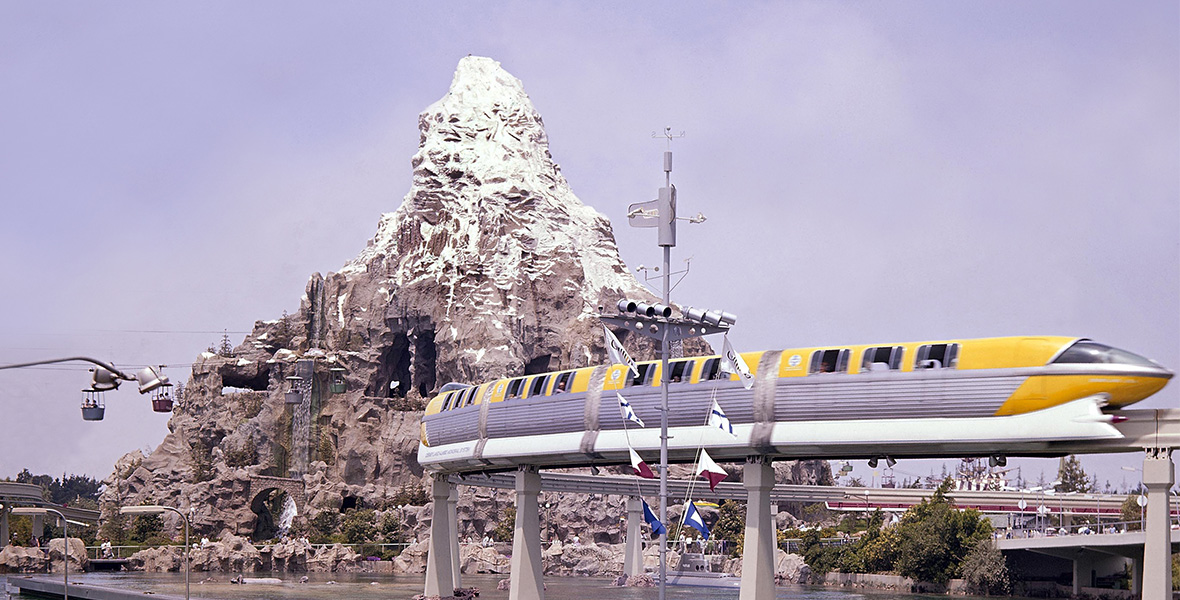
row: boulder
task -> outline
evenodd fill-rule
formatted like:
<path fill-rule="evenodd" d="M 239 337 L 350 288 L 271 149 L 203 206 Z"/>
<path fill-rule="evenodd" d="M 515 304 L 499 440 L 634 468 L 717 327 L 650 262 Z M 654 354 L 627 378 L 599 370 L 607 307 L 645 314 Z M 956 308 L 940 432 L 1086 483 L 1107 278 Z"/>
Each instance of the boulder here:
<path fill-rule="evenodd" d="M 249 572 L 257 572 L 262 570 L 261 552 L 245 538 L 227 534 L 218 541 L 200 545 L 192 550 L 192 571 L 212 571 L 242 573 Z"/>
<path fill-rule="evenodd" d="M 426 539 L 413 544 L 404 549 L 393 561 L 393 572 L 396 574 L 421 574 L 426 572 L 426 562 L 429 546 L 429 540 Z"/>
<path fill-rule="evenodd" d="M 137 552 L 129 558 L 128 567 L 132 570 L 150 572 L 183 571 L 183 550 L 179 551 L 171 547 L 160 547 L 158 548 L 148 548 Z"/>
<path fill-rule="evenodd" d="M 460 547 L 460 568 L 462 574 L 481 573 L 509 573 L 510 558 L 500 553 L 493 547 L 484 547 L 474 544 L 465 544 Z"/>
<path fill-rule="evenodd" d="M 803 584 L 808 583 L 810 572 L 802 556 L 795 554 L 789 554 L 780 549 L 776 549 L 775 558 L 775 576 L 776 582 L 785 583 L 799 583 Z"/>
<path fill-rule="evenodd" d="M 0 550 L 0 573 L 31 573 L 44 571 L 46 557 L 44 552 L 39 549 L 10 545 Z"/>
<path fill-rule="evenodd" d="M 361 570 L 360 564 L 363 558 L 356 552 L 349 547 L 338 544 L 323 546 L 307 561 L 308 570 L 316 572 L 356 572 Z"/>
<path fill-rule="evenodd" d="M 69 563 L 71 572 L 83 572 L 89 563 L 84 542 L 78 538 L 69 538 Z M 62 571 L 64 552 L 67 544 L 63 538 L 57 538 L 50 540 L 48 548 L 51 572 L 58 573 Z"/>

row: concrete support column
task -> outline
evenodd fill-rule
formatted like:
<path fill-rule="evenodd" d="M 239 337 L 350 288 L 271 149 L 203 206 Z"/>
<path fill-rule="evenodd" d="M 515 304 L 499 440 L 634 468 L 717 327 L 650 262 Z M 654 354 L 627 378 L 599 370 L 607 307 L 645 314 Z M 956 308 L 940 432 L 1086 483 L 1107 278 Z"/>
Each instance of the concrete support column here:
<path fill-rule="evenodd" d="M 516 515 L 510 578 L 509 600 L 544 600 L 544 593 L 541 537 L 539 513 L 539 494 L 541 490 L 541 478 L 535 466 L 519 467 L 516 476 Z"/>
<path fill-rule="evenodd" d="M 1148 501 L 1146 514 L 1142 596 L 1142 600 L 1170 600 L 1172 593 L 1170 514 L 1168 492 L 1175 481 L 1173 464 L 1170 457 L 1171 448 L 1150 448 L 1146 450 L 1143 468 L 1143 482 L 1147 490 Z"/>
<path fill-rule="evenodd" d="M 9 522 L 9 507 L 6 505 L 0 508 L 0 550 L 11 543 L 11 538 Z"/>
<path fill-rule="evenodd" d="M 460 550 L 459 539 L 457 524 L 457 513 L 458 491 L 457 486 L 449 486 L 451 487 L 447 502 L 447 512 L 448 524 L 454 543 L 450 544 L 451 552 L 452 573 L 453 581 L 453 588 L 461 588 Z"/>
<path fill-rule="evenodd" d="M 1075 597 L 1080 596 L 1082 587 L 1090 587 L 1092 583 L 1093 560 L 1091 555 L 1083 551 L 1083 552 L 1073 559 L 1072 584 L 1072 593 Z"/>
<path fill-rule="evenodd" d="M 764 457 L 748 457 L 743 470 L 743 483 L 748 493 L 741 582 L 739 600 L 774 600 L 774 560 L 775 535 L 771 512 L 770 494 L 775 484 L 772 462 Z"/>
<path fill-rule="evenodd" d="M 643 548 L 641 526 L 643 519 L 642 499 L 635 497 L 627 497 L 626 503 L 627 513 L 626 521 L 627 527 L 625 553 L 623 568 L 623 574 L 628 577 L 644 573 L 643 556 Z"/>
<path fill-rule="evenodd" d="M 432 508 L 432 517 L 428 550 L 424 595 L 448 597 L 453 595 L 454 577 L 452 571 L 451 547 L 456 545 L 455 535 L 450 529 L 450 520 L 448 516 L 448 501 L 452 488 L 445 475 L 435 475 L 431 484 Z"/>

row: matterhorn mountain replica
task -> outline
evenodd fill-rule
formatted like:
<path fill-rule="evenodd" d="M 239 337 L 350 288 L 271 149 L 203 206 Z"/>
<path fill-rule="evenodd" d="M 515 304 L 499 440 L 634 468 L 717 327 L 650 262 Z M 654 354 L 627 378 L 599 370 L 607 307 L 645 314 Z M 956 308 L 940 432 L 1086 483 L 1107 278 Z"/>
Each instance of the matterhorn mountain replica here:
<path fill-rule="evenodd" d="M 600 364 L 607 361 L 597 312 L 624 297 L 655 300 L 621 262 L 608 219 L 576 198 L 550 154 L 542 121 L 518 80 L 489 58 L 467 57 L 460 61 L 448 94 L 419 115 L 420 147 L 412 159 L 414 182 L 399 209 L 382 217 L 374 239 L 337 273 L 311 276 L 298 313 L 258 324 L 239 347 L 201 354 L 181 395 L 164 442 L 146 457 L 135 451 L 119 461 L 103 496 L 104 509 L 149 502 L 194 509 L 193 526 L 201 537 L 231 534 L 265 540 L 286 532 L 306 533 L 318 514 L 360 508 L 395 513 L 410 539 L 422 532 L 430 509 L 407 509 L 406 504 L 422 504 L 422 468 L 415 462 L 423 406 L 448 381 L 476 383 L 499 377 Z M 511 496 L 464 488 L 460 506 L 460 535 L 482 537 L 498 525 Z M 622 502 L 602 501 L 602 526 L 617 543 Z M 635 336 L 624 340 L 637 356 L 655 356 L 652 346 Z M 562 525 L 559 533 L 597 526 L 583 513 L 580 524 Z M 685 346 L 686 355 L 710 352 L 700 341 Z"/>

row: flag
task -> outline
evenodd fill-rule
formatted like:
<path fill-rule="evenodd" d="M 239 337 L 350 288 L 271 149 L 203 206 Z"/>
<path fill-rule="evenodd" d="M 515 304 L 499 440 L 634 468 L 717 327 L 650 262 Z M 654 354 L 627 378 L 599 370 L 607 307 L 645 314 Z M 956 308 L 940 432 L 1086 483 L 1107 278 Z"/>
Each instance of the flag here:
<path fill-rule="evenodd" d="M 658 519 L 651 510 L 650 506 L 646 502 L 641 500 L 643 503 L 644 519 L 651 528 L 653 537 L 656 537 L 667 533 L 666 527 Z"/>
<path fill-rule="evenodd" d="M 721 361 L 721 370 L 730 373 L 737 374 L 744 387 L 748 390 L 752 388 L 753 382 L 753 377 L 747 365 L 740 355 L 733 349 L 726 334 L 724 340 Z"/>
<path fill-rule="evenodd" d="M 623 419 L 633 421 L 641 427 L 645 427 L 644 423 L 635 413 L 629 402 L 617 392 L 616 393 L 620 407 L 621 414 Z"/>
<path fill-rule="evenodd" d="M 612 364 L 626 364 L 636 377 L 639 375 L 636 363 L 632 357 L 627 352 L 621 343 L 613 333 L 603 324 L 605 341 L 609 357 L 610 357 Z"/>
<path fill-rule="evenodd" d="M 691 527 L 697 530 L 705 541 L 709 538 L 710 532 L 704 523 L 703 519 L 692 501 L 686 503 L 683 524 Z"/>
<path fill-rule="evenodd" d="M 712 491 L 718 483 L 727 478 L 728 473 L 714 462 L 704 449 L 702 449 L 700 458 L 697 468 L 697 475 L 707 480 Z"/>
<path fill-rule="evenodd" d="M 709 427 L 716 427 L 729 434 L 735 436 L 731 422 L 725 414 L 716 400 L 714 399 L 709 417 L 707 422 Z"/>
<path fill-rule="evenodd" d="M 631 460 L 631 464 L 636 475 L 644 478 L 653 479 L 656 477 L 651 469 L 633 449 L 629 447 L 630 456 Z"/>

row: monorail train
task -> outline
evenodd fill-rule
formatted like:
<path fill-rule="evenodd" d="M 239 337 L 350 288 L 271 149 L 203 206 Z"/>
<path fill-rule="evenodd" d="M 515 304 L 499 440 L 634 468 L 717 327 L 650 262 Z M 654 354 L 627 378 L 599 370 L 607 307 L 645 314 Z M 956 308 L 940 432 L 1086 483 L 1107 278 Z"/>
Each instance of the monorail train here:
<path fill-rule="evenodd" d="M 669 446 L 673 462 L 691 460 L 696 448 L 706 446 L 715 457 L 735 459 L 757 453 L 788 457 L 946 456 L 976 447 L 986 455 L 988 444 L 1118 437 L 1107 412 L 1139 401 L 1162 389 L 1174 373 L 1147 358 L 1083 338 L 1051 337 L 1007 337 L 911 343 L 776 350 L 741 354 L 754 375 L 754 386 L 748 391 L 736 377 L 720 370 L 720 356 L 682 358 L 669 361 Z M 501 379 L 474 386 L 450 384 L 428 403 L 421 425 L 420 463 L 430 470 L 491 470 L 531 463 L 548 466 L 628 463 L 628 445 L 638 451 L 659 448 L 659 408 L 662 376 L 660 361 L 639 362 L 637 377 L 625 365 L 606 365 Z M 702 426 L 715 399 L 732 421 L 735 436 Z M 624 426 L 615 392 L 623 395 L 648 427 Z"/>

